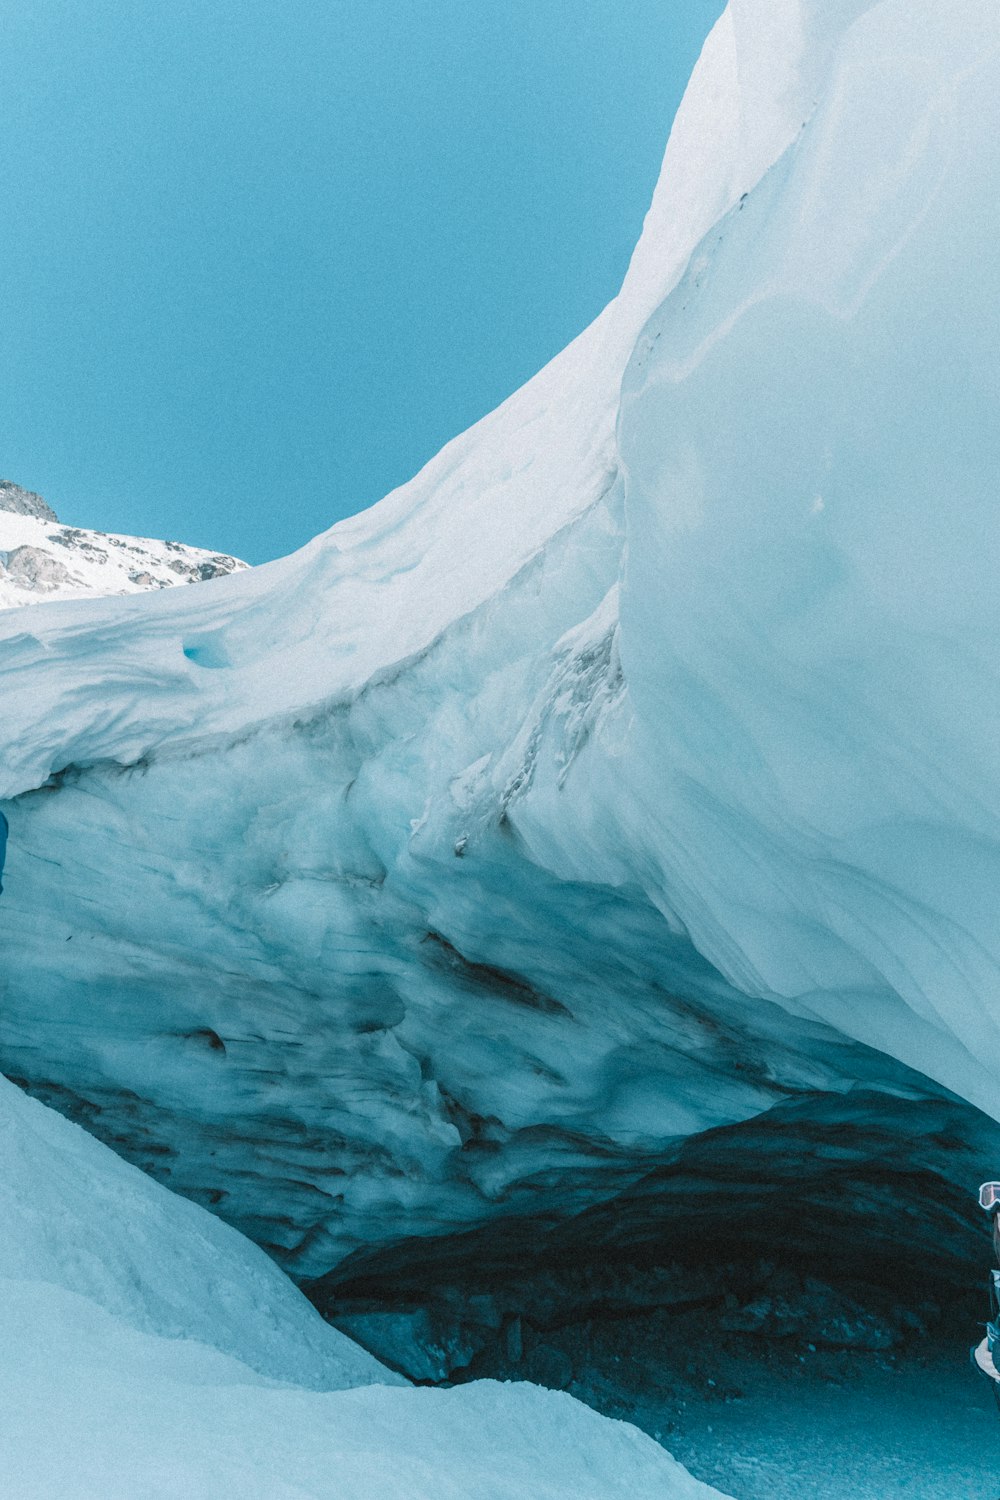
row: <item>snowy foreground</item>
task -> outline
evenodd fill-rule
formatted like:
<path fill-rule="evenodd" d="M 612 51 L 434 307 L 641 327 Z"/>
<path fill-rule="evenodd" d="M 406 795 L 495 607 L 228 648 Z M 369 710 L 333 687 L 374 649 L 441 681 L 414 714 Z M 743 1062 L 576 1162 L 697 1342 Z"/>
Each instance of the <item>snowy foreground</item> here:
<path fill-rule="evenodd" d="M 161 1180 L 244 1231 L 394 1367 L 442 1381 L 501 1357 L 571 1386 L 573 1357 L 545 1340 L 578 1317 L 681 1307 L 700 1274 L 744 1331 L 760 1296 L 753 1267 L 822 1276 L 850 1300 L 928 1278 L 927 1301 L 969 1286 L 986 1257 L 969 1190 L 1000 1171 L 1000 762 L 997 355 L 1000 342 L 995 206 L 1000 199 L 1000 11 L 987 0 L 733 0 L 708 42 L 671 136 L 657 193 L 621 295 L 565 353 L 398 492 L 279 563 L 185 589 L 0 611 L 0 798 L 11 829 L 0 914 L 0 1068 Z M 133 1443 L 175 1483 L 179 1423 L 192 1466 L 177 1490 L 225 1493 L 238 1461 L 265 1464 L 262 1495 L 651 1496 L 700 1493 L 651 1442 L 528 1385 L 317 1393 L 321 1366 L 363 1357 L 321 1327 L 245 1243 L 148 1185 L 150 1291 L 130 1301 L 117 1230 L 77 1260 L 53 1250 L 55 1290 L 17 1293 L 10 1403 L 28 1402 L 1 1462 L 65 1463 L 88 1483 L 85 1464 L 126 1464 Z M 33 1234 L 74 1228 L 73 1171 L 25 1179 L 18 1200 Z M 217 1246 L 187 1275 L 173 1214 Z M 10 1094 L 10 1119 L 69 1130 Z M 39 1355 L 46 1326 L 60 1350 L 59 1371 Z"/>
<path fill-rule="evenodd" d="M 706 1500 L 718 1493 L 692 1480 L 659 1446 L 632 1427 L 602 1418 L 569 1397 L 530 1386 L 485 1382 L 452 1392 L 413 1389 L 324 1322 L 266 1256 L 214 1217 L 162 1189 L 69 1123 L 4 1082 L 0 1087 L 0 1408 L 3 1412 L 0 1493 L 23 1500 L 108 1500 L 286 1500 L 448 1500 L 636 1500 Z"/>

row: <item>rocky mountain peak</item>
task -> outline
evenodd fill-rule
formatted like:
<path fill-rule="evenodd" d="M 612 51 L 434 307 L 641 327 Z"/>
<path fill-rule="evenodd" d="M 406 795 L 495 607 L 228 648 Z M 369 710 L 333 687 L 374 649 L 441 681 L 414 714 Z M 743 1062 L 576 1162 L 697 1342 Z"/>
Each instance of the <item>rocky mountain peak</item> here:
<path fill-rule="evenodd" d="M 41 496 L 24 488 L 12 481 L 0 479 L 0 509 L 16 514 L 28 516 L 50 522 L 57 522 L 58 518 L 55 512 Z"/>

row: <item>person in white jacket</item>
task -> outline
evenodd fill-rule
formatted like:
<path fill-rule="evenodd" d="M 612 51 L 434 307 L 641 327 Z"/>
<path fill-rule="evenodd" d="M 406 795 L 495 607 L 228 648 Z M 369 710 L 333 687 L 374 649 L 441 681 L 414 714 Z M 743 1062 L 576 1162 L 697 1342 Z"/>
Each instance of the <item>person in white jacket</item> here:
<path fill-rule="evenodd" d="M 995 1269 L 991 1270 L 990 1289 L 990 1320 L 986 1326 L 986 1336 L 972 1351 L 972 1362 L 978 1370 L 994 1382 L 994 1391 L 1000 1406 L 1000 1268 L 1000 1234 L 1000 1182 L 990 1180 L 979 1187 L 979 1205 L 991 1217 Z"/>

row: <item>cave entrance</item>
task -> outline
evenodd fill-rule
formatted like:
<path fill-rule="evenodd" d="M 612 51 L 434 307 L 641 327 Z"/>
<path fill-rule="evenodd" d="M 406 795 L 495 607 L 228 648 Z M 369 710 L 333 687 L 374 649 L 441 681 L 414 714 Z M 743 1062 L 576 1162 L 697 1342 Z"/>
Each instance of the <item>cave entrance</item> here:
<path fill-rule="evenodd" d="M 698 1476 L 742 1500 L 780 1500 L 807 1492 L 817 1498 L 890 1493 L 899 1482 L 902 1448 L 921 1466 L 921 1496 L 955 1498 L 959 1481 L 982 1484 L 982 1443 L 996 1438 L 991 1392 L 968 1368 L 968 1348 L 980 1335 L 990 1254 L 988 1228 L 974 1200 L 978 1181 L 1000 1174 L 1000 1126 L 951 1095 L 912 1098 L 861 1089 L 798 1098 L 742 1124 L 707 1132 L 679 1144 L 663 1165 L 582 1213 L 501 1219 L 472 1232 L 404 1242 L 371 1254 L 360 1254 L 305 1289 L 325 1316 L 413 1380 L 448 1385 L 476 1378 L 521 1379 L 568 1391 L 605 1413 L 632 1421 L 657 1438 Z M 813 1454 L 804 1491 L 803 1455 Z"/>

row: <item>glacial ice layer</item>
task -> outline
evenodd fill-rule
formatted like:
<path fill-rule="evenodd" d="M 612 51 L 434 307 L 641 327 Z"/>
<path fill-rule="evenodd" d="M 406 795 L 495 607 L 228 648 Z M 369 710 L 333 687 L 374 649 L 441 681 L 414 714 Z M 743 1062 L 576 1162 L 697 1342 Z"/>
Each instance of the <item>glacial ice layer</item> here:
<path fill-rule="evenodd" d="M 998 1171 L 1000 1105 L 1000 829 L 997 418 L 1000 16 L 987 0 L 734 0 L 709 39 L 673 131 L 653 205 L 622 292 L 590 329 L 500 409 L 447 447 L 413 482 L 283 561 L 188 590 L 0 614 L 0 788 L 11 834 L 0 915 L 0 1066 L 166 1182 L 250 1233 L 299 1278 L 331 1286 L 475 1257 L 480 1270 L 544 1252 L 666 1255 L 728 1235 L 724 1187 L 740 1177 L 742 1234 L 845 1257 L 906 1253 L 966 1271 L 976 1232 L 963 1206 L 969 1181 Z"/>

